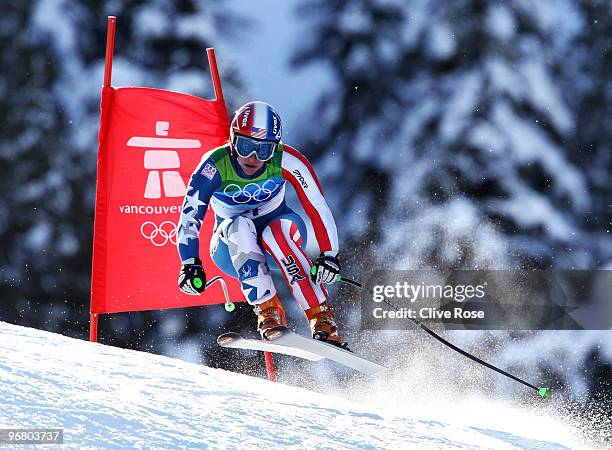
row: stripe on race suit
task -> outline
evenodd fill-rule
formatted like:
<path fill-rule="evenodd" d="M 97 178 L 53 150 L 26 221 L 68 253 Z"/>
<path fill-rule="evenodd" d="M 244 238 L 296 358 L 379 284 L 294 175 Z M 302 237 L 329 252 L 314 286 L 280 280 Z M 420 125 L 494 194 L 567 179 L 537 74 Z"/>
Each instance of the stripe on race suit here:
<path fill-rule="evenodd" d="M 318 180 L 308 160 L 298 151 L 288 146 L 284 146 L 282 165 L 282 169 L 283 177 L 291 183 L 295 190 L 301 203 L 313 226 L 316 241 L 321 252 L 329 250 L 338 250 L 338 241 L 336 225 L 330 209 L 324 197 Z"/>
<path fill-rule="evenodd" d="M 322 284 L 317 284 L 311 281 L 311 278 L 309 274 L 312 266 L 310 260 L 302 248 L 299 243 L 289 240 L 289 244 L 291 248 L 295 251 L 298 256 L 299 260 L 304 264 L 306 268 L 307 278 L 309 282 L 313 287 L 319 301 L 319 304 L 325 301 L 328 297 L 328 293 Z M 302 239 L 300 236 L 300 242 Z"/>
<path fill-rule="evenodd" d="M 296 243 L 299 248 L 303 245 L 303 238 L 302 238 L 297 225 L 295 222 L 291 222 L 290 231 L 290 236 L 292 241 Z"/>
<path fill-rule="evenodd" d="M 312 287 L 316 295 L 317 299 L 315 306 L 325 301 L 327 296 L 322 290 L 321 286 L 313 283 L 309 274 L 311 268 L 311 264 L 309 259 L 304 252 L 291 238 L 291 224 L 295 225 L 294 223 L 288 220 L 281 220 L 281 228 L 284 236 L 288 237 L 287 242 L 291 250 L 297 257 L 296 263 L 303 268 L 306 278 L 307 284 Z"/>
<path fill-rule="evenodd" d="M 298 303 L 304 310 L 310 307 L 298 283 L 292 285 L 287 277 L 285 270 L 283 270 L 283 266 L 279 259 L 276 255 L 281 255 L 283 253 L 273 237 L 271 229 L 268 227 L 262 232 L 262 244 L 264 248 L 273 258 L 283 275 L 287 284 L 291 289 L 294 297 Z"/>
<path fill-rule="evenodd" d="M 265 249 L 271 254 L 281 271 L 296 300 L 304 310 L 318 305 L 326 300 L 326 293 L 320 286 L 313 284 L 309 276 L 310 262 L 307 257 L 292 239 L 292 221 L 288 219 L 275 219 L 264 230 L 262 234 L 262 242 Z"/>

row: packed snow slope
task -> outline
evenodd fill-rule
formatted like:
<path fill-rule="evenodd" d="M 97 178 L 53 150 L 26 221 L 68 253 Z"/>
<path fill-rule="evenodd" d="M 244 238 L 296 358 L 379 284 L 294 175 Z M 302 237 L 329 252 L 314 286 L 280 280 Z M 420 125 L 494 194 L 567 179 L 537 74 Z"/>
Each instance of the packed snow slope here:
<path fill-rule="evenodd" d="M 516 434 L 500 429 L 491 429 L 474 424 L 467 425 L 403 415 L 397 410 L 382 409 L 264 380 L 155 355 L 105 346 L 50 333 L 0 322 L 0 428 L 64 428 L 64 448 L 215 448 L 283 448 L 291 445 L 297 448 L 496 448 L 534 448 L 559 449 L 573 446 L 568 437 L 550 425 L 536 423 L 530 432 Z"/>

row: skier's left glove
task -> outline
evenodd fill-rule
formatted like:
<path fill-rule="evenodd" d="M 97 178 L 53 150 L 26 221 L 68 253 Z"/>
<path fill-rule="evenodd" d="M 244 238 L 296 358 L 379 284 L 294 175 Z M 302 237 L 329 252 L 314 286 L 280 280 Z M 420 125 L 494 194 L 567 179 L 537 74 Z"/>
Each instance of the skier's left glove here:
<path fill-rule="evenodd" d="M 180 290 L 189 295 L 199 295 L 204 291 L 206 283 L 206 277 L 200 258 L 192 258 L 194 259 L 184 261 L 179 276 L 178 283 Z"/>
<path fill-rule="evenodd" d="M 326 283 L 331 283 L 339 280 L 341 267 L 338 254 L 336 251 L 325 251 L 315 260 L 311 269 L 311 279 L 315 284 Z"/>

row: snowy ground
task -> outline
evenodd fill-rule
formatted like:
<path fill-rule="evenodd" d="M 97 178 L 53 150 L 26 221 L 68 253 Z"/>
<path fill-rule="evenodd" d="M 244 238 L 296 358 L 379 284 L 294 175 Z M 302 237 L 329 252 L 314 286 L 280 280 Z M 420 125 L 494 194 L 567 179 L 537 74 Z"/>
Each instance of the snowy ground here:
<path fill-rule="evenodd" d="M 519 448 L 585 448 L 582 444 L 573 441 L 573 430 L 543 416 L 524 417 L 522 425 L 503 420 L 496 428 L 478 422 L 468 423 L 469 411 L 454 420 L 408 415 L 399 408 L 382 408 L 314 393 L 310 391 L 156 355 L 115 348 L 73 339 L 59 335 L 0 322 L 0 428 L 65 428 L 63 448 L 173 448 L 278 448 L 290 446 L 297 448 L 490 448 L 498 449 Z M 508 417 L 508 411 L 498 410 L 500 417 Z"/>

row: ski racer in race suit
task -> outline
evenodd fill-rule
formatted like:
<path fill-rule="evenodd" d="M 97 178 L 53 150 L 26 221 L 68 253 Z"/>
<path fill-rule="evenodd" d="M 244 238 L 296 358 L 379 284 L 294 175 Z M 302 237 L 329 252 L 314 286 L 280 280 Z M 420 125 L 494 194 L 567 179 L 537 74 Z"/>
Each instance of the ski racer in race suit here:
<path fill-rule="evenodd" d="M 306 314 L 314 338 L 343 346 L 326 290 L 321 284 L 335 282 L 339 277 L 338 240 L 335 222 L 329 207 L 323 196 L 320 184 L 308 160 L 297 150 L 281 142 L 282 131 L 280 117 L 269 104 L 255 101 L 245 104 L 236 113 L 230 125 L 230 141 L 225 145 L 208 152 L 192 175 L 187 189 L 178 231 L 178 249 L 182 264 L 179 279 L 179 288 L 187 294 L 198 295 L 204 290 L 206 280 L 199 254 L 199 232 L 208 204 L 215 215 L 215 226 L 210 245 L 211 258 L 222 271 L 240 281 L 242 291 L 248 303 L 255 306 L 254 310 L 258 318 L 258 330 L 265 340 L 267 330 L 279 326 L 287 326 L 284 309 L 278 297 L 270 272 L 270 268 L 281 270 L 293 295 Z M 304 251 L 307 237 L 305 224 L 302 218 L 285 204 L 285 190 L 287 180 L 292 185 L 312 223 L 321 254 L 312 264 Z"/>

